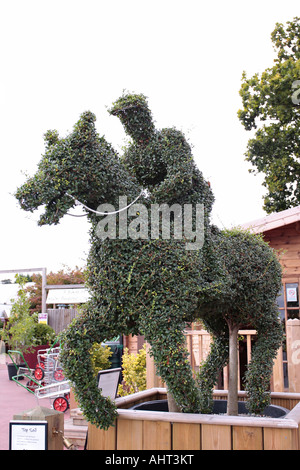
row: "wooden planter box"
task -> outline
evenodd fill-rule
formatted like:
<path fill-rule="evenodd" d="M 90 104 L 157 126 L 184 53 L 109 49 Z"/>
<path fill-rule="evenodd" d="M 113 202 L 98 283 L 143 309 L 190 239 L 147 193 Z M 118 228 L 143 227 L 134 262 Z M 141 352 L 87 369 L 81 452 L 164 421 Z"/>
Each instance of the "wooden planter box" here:
<path fill-rule="evenodd" d="M 300 450 L 300 442 L 299 426 L 300 420 L 300 394 L 271 393 L 273 403 L 292 410 L 283 418 L 271 418 L 240 416 L 232 417 L 225 415 L 188 414 L 180 413 L 160 412 L 129 410 L 133 405 L 143 402 L 166 398 L 166 390 L 161 388 L 151 388 L 153 389 L 116 399 L 118 410 L 118 417 L 115 424 L 106 431 L 98 429 L 93 425 L 88 424 L 88 450 Z M 226 392 L 217 390 L 214 397 L 226 399 Z M 244 394 L 240 392 L 240 399 L 246 398 Z"/>

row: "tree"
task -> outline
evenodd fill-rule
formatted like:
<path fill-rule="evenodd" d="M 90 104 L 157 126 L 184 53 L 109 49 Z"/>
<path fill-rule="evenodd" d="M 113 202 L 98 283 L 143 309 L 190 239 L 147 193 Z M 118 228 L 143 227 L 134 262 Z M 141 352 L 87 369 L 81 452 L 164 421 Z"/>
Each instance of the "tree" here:
<path fill-rule="evenodd" d="M 238 111 L 238 118 L 247 131 L 256 130 L 253 138 L 249 139 L 245 156 L 247 160 L 257 169 L 249 172 L 265 173 L 265 178 L 263 184 L 268 191 L 264 198 L 264 208 L 267 213 L 284 210 L 299 205 L 300 201 L 300 147 L 299 143 L 300 133 L 300 19 L 296 17 L 293 21 L 287 22 L 286 26 L 278 22 L 270 37 L 277 55 L 274 61 L 273 67 L 267 68 L 261 75 L 257 73 L 249 79 L 243 71 L 240 93 L 242 98 L 243 108 Z"/>
<path fill-rule="evenodd" d="M 23 353 L 32 345 L 30 341 L 35 323 L 34 319 L 30 314 L 30 303 L 25 286 L 25 280 L 24 276 L 16 275 L 16 281 L 19 285 L 19 288 L 17 298 L 13 301 L 11 310 L 9 320 L 3 333 L 3 338 L 9 345 L 11 349 L 20 351 Z"/>
<path fill-rule="evenodd" d="M 10 315 L 8 322 L 2 332 L 2 339 L 7 342 L 10 348 L 16 351 L 20 351 L 22 353 L 30 352 L 30 348 L 33 346 L 52 344 L 55 338 L 55 331 L 48 325 L 38 323 L 38 317 L 36 313 L 31 314 L 30 309 L 30 302 L 27 290 L 25 286 L 26 280 L 25 276 L 16 275 L 16 282 L 19 284 L 19 288 L 17 297 L 13 302 Z M 16 357 L 16 361 L 20 361 L 20 357 Z"/>
<path fill-rule="evenodd" d="M 81 269 L 76 266 L 74 269 L 68 268 L 62 269 L 55 273 L 51 272 L 47 274 L 47 284 L 51 285 L 58 284 L 56 285 L 71 284 L 82 284 L 85 282 L 84 273 Z M 39 274 L 32 274 L 32 281 L 35 284 L 27 287 L 26 290 L 29 294 L 30 308 L 30 313 L 38 312 L 38 313 L 42 311 L 42 276 Z"/>

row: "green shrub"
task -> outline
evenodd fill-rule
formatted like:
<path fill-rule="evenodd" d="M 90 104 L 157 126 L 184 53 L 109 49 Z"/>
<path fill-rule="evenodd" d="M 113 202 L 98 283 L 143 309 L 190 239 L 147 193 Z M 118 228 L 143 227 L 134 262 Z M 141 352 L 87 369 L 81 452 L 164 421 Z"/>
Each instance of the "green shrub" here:
<path fill-rule="evenodd" d="M 33 326 L 32 331 L 32 346 L 48 345 L 52 346 L 55 340 L 56 335 L 54 329 L 49 325 L 41 323 L 38 323 Z"/>
<path fill-rule="evenodd" d="M 139 391 L 146 390 L 146 348 L 145 344 L 138 354 L 130 354 L 127 347 L 125 348 L 122 360 L 123 374 L 123 381 L 121 385 L 119 385 L 118 392 L 119 396 L 125 396 Z"/>
<path fill-rule="evenodd" d="M 109 369 L 111 365 L 111 363 L 109 359 L 112 355 L 113 354 L 111 350 L 107 345 L 103 346 L 99 343 L 95 343 L 92 348 L 90 352 L 93 367 L 95 376 L 97 376 L 98 372 L 101 370 Z"/>

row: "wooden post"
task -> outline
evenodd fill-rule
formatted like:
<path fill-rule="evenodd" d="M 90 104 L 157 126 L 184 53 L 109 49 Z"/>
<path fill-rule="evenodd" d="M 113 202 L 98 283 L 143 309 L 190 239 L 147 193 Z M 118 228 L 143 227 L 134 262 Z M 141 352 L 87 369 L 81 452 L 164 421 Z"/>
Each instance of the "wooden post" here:
<path fill-rule="evenodd" d="M 42 268 L 42 313 L 46 313 L 47 312 L 46 301 L 47 294 L 46 287 L 47 282 L 46 275 L 46 268 Z"/>
<path fill-rule="evenodd" d="M 150 346 L 147 342 L 146 345 L 146 377 L 147 389 L 149 389 L 155 387 L 163 387 L 164 385 L 160 377 L 157 375 L 154 360 L 152 356 L 150 356 Z"/>
<path fill-rule="evenodd" d="M 283 354 L 282 347 L 280 347 L 278 351 L 277 356 L 274 362 L 272 379 L 271 380 L 271 391 L 276 392 L 284 392 L 284 386 L 283 365 Z"/>
<path fill-rule="evenodd" d="M 300 392 L 300 319 L 289 319 L 286 324 L 287 344 L 288 373 L 289 387 L 289 392 L 295 393 Z"/>
<path fill-rule="evenodd" d="M 63 441 L 64 427 L 64 416 L 61 412 L 44 407 L 38 406 L 38 407 L 25 411 L 21 414 L 17 415 L 14 415 L 13 420 L 47 421 L 48 425 L 48 437 L 47 442 L 48 446 L 48 450 L 63 450 L 64 445 Z"/>
<path fill-rule="evenodd" d="M 233 325 L 229 323 L 229 375 L 228 390 L 227 413 L 229 415 L 238 415 L 238 340 L 238 325 Z"/>

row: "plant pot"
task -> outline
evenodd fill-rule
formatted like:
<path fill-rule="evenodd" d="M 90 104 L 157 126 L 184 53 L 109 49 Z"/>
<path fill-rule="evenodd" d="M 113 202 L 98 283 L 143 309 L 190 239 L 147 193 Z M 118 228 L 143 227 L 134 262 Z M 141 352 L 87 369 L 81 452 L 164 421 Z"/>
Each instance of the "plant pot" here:
<path fill-rule="evenodd" d="M 32 346 L 28 352 L 23 354 L 24 358 L 30 369 L 34 369 L 36 366 L 38 361 L 37 357 L 38 353 L 38 351 L 47 349 L 51 346 L 47 345 L 41 345 L 39 346 Z"/>
<path fill-rule="evenodd" d="M 14 363 L 8 363 L 7 366 L 9 380 L 12 380 L 13 377 L 17 375 L 19 366 L 20 367 L 25 367 L 25 364 L 23 363 L 16 366 Z M 21 380 L 25 377 L 19 376 L 18 380 Z"/>
<path fill-rule="evenodd" d="M 168 400 L 155 400 L 153 401 L 149 401 L 142 403 L 138 404 L 129 409 L 135 410 L 156 411 L 168 412 Z M 262 414 L 264 417 L 279 418 L 283 417 L 290 411 L 283 407 L 276 405 L 270 405 L 265 408 Z M 227 414 L 227 400 L 214 400 L 213 405 L 214 403 L 212 414 Z M 250 414 L 246 407 L 246 403 L 242 401 L 238 401 L 238 411 L 239 415 L 248 415 Z"/>
<path fill-rule="evenodd" d="M 280 401 L 290 409 L 286 415 L 276 418 L 249 415 L 229 416 L 221 410 L 220 414 L 197 414 L 139 410 L 136 406 L 141 404 L 145 409 L 145 402 L 165 400 L 164 408 L 167 404 L 167 390 L 162 388 L 154 388 L 116 399 L 117 413 L 116 423 L 105 431 L 90 423 L 88 425 L 88 435 L 87 450 L 182 450 L 254 450 L 300 450 L 300 394 L 292 393 L 279 393 L 271 392 L 272 407 Z M 227 391 L 214 391 L 215 401 L 222 401 L 221 406 L 226 406 Z M 240 392 L 241 398 L 246 396 L 244 392 Z M 153 405 L 157 410 L 157 402 Z"/>

